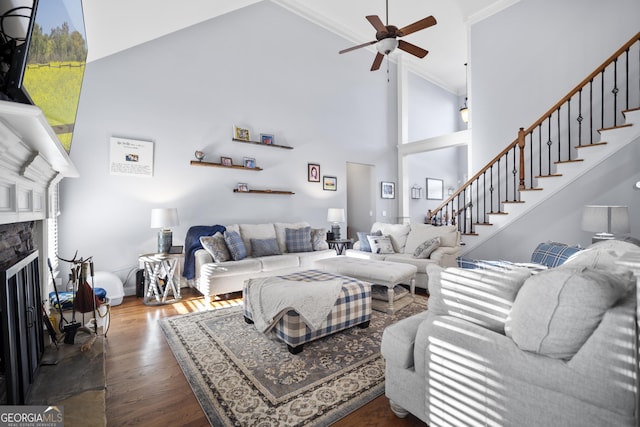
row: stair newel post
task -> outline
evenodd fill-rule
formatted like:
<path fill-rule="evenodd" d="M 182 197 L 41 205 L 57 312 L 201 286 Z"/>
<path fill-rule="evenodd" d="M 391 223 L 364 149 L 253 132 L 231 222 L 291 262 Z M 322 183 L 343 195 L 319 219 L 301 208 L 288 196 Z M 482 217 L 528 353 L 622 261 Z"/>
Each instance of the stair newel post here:
<path fill-rule="evenodd" d="M 519 163 L 519 190 L 525 190 L 525 135 L 524 128 L 521 127 L 518 132 L 518 145 L 520 150 Z"/>

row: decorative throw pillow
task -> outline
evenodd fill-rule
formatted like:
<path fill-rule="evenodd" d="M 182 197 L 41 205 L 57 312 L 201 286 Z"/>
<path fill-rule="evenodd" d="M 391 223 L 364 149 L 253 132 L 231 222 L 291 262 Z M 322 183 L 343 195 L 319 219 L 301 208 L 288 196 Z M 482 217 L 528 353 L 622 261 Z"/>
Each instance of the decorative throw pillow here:
<path fill-rule="evenodd" d="M 394 249 L 391 240 L 389 236 L 367 236 L 367 239 L 371 248 L 371 252 L 379 254 L 394 254 Z"/>
<path fill-rule="evenodd" d="M 414 258 L 421 258 L 425 259 L 430 257 L 431 253 L 437 249 L 440 245 L 440 237 L 436 237 L 424 242 L 417 247 L 413 254 Z"/>
<path fill-rule="evenodd" d="M 236 261 L 246 258 L 247 254 L 246 248 L 243 241 L 238 232 L 234 231 L 225 231 L 224 238 L 226 243 L 232 259 Z"/>
<path fill-rule="evenodd" d="M 312 252 L 313 250 L 311 239 L 311 227 L 303 227 L 294 229 L 288 228 L 285 229 L 285 237 L 287 252 L 291 253 L 300 252 Z"/>
<path fill-rule="evenodd" d="M 429 298 L 428 309 L 438 315 L 451 315 L 479 325 L 496 332 L 504 334 L 506 321 L 520 288 L 531 275 L 529 270 L 517 267 L 511 268 L 479 269 L 443 268 L 436 264 L 427 264 Z"/>
<path fill-rule="evenodd" d="M 367 252 L 371 252 L 371 247 L 367 238 L 367 236 L 381 236 L 382 232 L 379 230 L 377 231 L 372 233 L 362 232 L 357 232 L 358 239 L 360 243 L 360 247 L 359 250 Z"/>
<path fill-rule="evenodd" d="M 527 280 L 518 294 L 507 322 L 507 333 L 520 349 L 537 353 L 553 358 L 570 359 L 583 345 L 599 325 L 606 311 L 613 306 L 633 288 L 634 280 L 630 270 L 623 274 L 615 274 L 609 271 L 582 267 L 574 268 L 563 267 L 548 270 L 538 273 Z"/>
<path fill-rule="evenodd" d="M 274 255 L 280 255 L 281 253 L 276 238 L 266 239 L 255 239 L 251 238 L 250 241 L 252 253 L 253 257 L 267 256 Z"/>
<path fill-rule="evenodd" d="M 200 241 L 203 247 L 213 258 L 214 262 L 218 263 L 227 261 L 231 260 L 231 256 L 227 247 L 223 234 L 218 232 L 211 236 L 201 236 Z"/>
<path fill-rule="evenodd" d="M 329 246 L 325 239 L 326 237 L 326 233 L 324 229 L 311 229 L 311 235 L 312 247 L 314 251 L 320 251 L 329 249 Z"/>

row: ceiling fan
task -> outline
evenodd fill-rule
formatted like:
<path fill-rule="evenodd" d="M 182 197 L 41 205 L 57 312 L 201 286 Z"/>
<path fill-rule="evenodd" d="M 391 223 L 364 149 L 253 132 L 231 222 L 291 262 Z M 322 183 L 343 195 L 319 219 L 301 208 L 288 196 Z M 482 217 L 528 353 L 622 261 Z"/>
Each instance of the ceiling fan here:
<path fill-rule="evenodd" d="M 376 30 L 376 40 L 368 42 L 342 50 L 338 53 L 341 54 L 378 43 L 376 47 L 378 51 L 371 67 L 371 71 L 378 70 L 385 55 L 389 54 L 398 48 L 415 56 L 423 59 L 428 53 L 428 51 L 403 40 L 397 40 L 399 38 L 432 26 L 436 24 L 436 20 L 433 16 L 429 16 L 399 29 L 393 25 L 388 25 L 388 0 L 386 2 L 386 11 L 387 25 L 385 25 L 377 15 L 370 15 L 365 17 Z"/>

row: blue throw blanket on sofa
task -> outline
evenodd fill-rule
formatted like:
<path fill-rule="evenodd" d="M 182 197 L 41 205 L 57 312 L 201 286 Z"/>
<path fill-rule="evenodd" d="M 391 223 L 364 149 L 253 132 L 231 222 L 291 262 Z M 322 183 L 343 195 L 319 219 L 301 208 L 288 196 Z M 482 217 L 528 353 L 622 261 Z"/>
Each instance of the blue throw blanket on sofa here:
<path fill-rule="evenodd" d="M 185 255 L 184 266 L 182 275 L 188 280 L 195 278 L 195 259 L 194 255 L 197 250 L 203 248 L 200 242 L 200 236 L 211 236 L 218 232 L 224 233 L 226 229 L 223 225 L 214 225 L 212 226 L 193 226 L 188 229 L 185 239 Z"/>

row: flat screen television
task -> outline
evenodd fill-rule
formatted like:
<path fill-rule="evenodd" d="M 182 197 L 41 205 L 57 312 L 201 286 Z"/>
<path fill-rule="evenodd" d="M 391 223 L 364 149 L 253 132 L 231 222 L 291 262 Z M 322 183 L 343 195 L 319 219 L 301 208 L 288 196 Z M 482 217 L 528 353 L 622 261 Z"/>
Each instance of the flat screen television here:
<path fill-rule="evenodd" d="M 70 151 L 77 110 L 87 58 L 87 47 L 83 13 L 81 0 L 0 0 L 1 4 L 6 4 L 4 8 L 5 12 L 0 21 L 0 32 L 4 43 L 0 60 L 0 75 L 4 72 L 2 80 L 2 92 L 12 101 L 33 104 L 41 108 L 47 120 L 54 130 L 64 148 Z M 20 34 L 21 27 L 24 35 Z"/>

